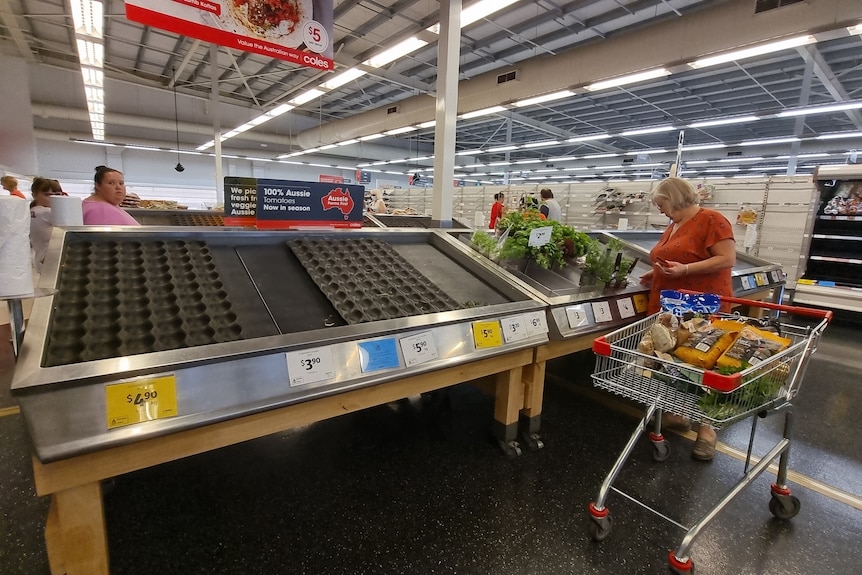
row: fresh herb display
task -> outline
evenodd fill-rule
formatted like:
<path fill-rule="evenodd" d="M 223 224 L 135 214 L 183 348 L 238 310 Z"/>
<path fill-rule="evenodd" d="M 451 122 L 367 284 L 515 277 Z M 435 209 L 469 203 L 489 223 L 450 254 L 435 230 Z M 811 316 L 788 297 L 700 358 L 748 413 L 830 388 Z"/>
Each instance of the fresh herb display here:
<path fill-rule="evenodd" d="M 606 245 L 593 239 L 587 250 L 584 272 L 595 277 L 600 281 L 605 283 L 620 282 L 624 279 L 632 260 L 620 256 L 620 263 L 617 267 L 617 258 L 624 248 L 620 239 L 610 238 Z"/>
<path fill-rule="evenodd" d="M 565 266 L 568 260 L 585 255 L 593 240 L 586 234 L 556 221 L 542 219 L 537 211 L 529 211 L 524 213 L 512 212 L 506 215 L 498 224 L 498 228 L 504 231 L 500 239 L 501 245 L 497 245 L 498 241 L 483 232 L 476 232 L 473 236 L 473 242 L 480 251 L 487 251 L 495 259 L 508 260 L 530 258 L 542 267 L 549 269 L 554 265 Z M 551 240 L 543 246 L 529 246 L 530 233 L 536 228 L 552 227 Z"/>

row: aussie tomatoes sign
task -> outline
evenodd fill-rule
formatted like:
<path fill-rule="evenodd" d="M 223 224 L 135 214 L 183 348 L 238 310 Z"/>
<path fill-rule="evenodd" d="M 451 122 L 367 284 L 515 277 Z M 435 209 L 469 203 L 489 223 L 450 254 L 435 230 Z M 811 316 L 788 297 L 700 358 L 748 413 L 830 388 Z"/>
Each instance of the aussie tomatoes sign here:
<path fill-rule="evenodd" d="M 290 229 L 315 227 L 350 228 L 362 228 L 364 186 L 315 182 L 225 177 L 225 225 L 252 225 L 260 229 Z"/>
<path fill-rule="evenodd" d="M 334 70 L 332 43 L 333 0 L 126 0 L 126 14 L 129 19 L 154 27 L 243 51 L 254 52 L 294 63 L 298 65 L 326 70 Z"/>

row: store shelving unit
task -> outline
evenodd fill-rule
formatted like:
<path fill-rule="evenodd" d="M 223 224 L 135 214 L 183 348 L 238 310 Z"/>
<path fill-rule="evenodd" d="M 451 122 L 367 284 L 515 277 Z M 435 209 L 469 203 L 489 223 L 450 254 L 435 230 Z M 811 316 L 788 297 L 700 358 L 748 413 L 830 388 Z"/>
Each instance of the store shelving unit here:
<path fill-rule="evenodd" d="M 807 238 L 808 243 L 804 252 L 804 273 L 797 283 L 794 298 L 794 303 L 841 309 L 856 312 L 862 311 L 862 259 L 859 254 L 862 249 L 862 165 L 820 167 L 815 174 Z"/>

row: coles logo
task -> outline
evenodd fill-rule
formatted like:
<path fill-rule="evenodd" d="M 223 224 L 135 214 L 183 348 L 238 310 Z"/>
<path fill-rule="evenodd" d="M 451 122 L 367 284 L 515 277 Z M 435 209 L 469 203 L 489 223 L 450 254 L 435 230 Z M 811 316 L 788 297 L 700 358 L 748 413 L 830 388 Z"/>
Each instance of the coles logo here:
<path fill-rule="evenodd" d="M 346 220 L 348 219 L 350 214 L 354 207 L 354 202 L 348 191 L 344 191 L 340 187 L 332 190 L 326 195 L 321 200 L 324 211 L 331 209 L 336 209 L 340 210 Z"/>
<path fill-rule="evenodd" d="M 303 63 L 320 69 L 324 69 L 328 70 L 330 68 L 329 61 L 318 56 L 314 55 L 303 55 L 302 59 Z"/>

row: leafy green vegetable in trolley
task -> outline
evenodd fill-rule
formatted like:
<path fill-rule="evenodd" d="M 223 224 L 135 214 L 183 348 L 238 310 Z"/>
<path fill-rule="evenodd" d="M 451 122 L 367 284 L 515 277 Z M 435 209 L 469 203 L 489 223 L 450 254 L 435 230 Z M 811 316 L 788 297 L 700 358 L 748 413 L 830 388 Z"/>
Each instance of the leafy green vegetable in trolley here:
<path fill-rule="evenodd" d="M 500 259 L 518 259 L 529 258 L 548 270 L 555 264 L 562 266 L 566 265 L 568 259 L 584 256 L 593 240 L 588 235 L 556 221 L 543 219 L 537 211 L 511 212 L 500 221 L 497 228 L 504 230 L 500 240 L 502 245 L 489 248 L 488 241 L 497 242 L 485 233 L 483 239 L 477 231 L 472 240 L 481 251 L 488 247 L 488 251 Z M 552 227 L 550 242 L 542 246 L 530 246 L 529 241 L 532 230 L 547 227 Z"/>
<path fill-rule="evenodd" d="M 788 380 L 790 368 L 787 364 L 782 363 L 766 371 L 757 371 L 743 376 L 743 385 L 735 391 L 726 394 L 708 391 L 698 400 L 698 408 L 708 417 L 717 421 L 725 420 L 745 412 L 753 408 L 761 406 L 776 398 L 782 386 Z M 729 366 L 720 368 L 716 370 L 723 375 L 730 375 L 734 373 L 741 372 L 752 366 L 744 362 L 739 366 Z"/>

